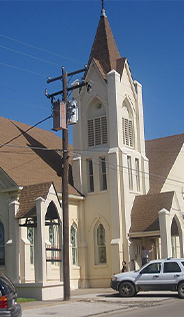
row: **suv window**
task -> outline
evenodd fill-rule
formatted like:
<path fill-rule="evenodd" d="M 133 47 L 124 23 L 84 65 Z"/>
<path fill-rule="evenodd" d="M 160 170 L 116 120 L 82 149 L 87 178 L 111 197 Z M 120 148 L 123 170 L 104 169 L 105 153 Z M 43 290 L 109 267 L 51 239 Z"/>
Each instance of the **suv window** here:
<path fill-rule="evenodd" d="M 151 274 L 160 273 L 161 267 L 161 263 L 153 263 L 149 265 L 140 272 L 143 274 Z"/>
<path fill-rule="evenodd" d="M 164 265 L 164 273 L 180 272 L 181 272 L 181 270 L 177 262 L 165 262 Z"/>

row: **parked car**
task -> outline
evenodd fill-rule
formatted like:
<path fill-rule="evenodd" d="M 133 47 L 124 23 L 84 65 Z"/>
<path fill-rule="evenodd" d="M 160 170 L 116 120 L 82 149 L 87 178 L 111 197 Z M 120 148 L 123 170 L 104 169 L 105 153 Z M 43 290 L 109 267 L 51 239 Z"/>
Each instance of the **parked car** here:
<path fill-rule="evenodd" d="M 0 317 L 6 317 L 4 316 L 11 317 L 21 317 L 22 315 L 22 310 L 20 305 L 18 304 L 17 303 L 17 294 L 14 286 L 10 279 L 4 274 L 2 273 L 0 273 Z"/>
<path fill-rule="evenodd" d="M 115 274 L 111 280 L 111 288 L 118 291 L 121 297 L 131 297 L 138 293 L 138 292 L 142 290 L 147 291 L 164 291 L 166 290 L 177 291 L 180 298 L 184 298 L 184 258 L 180 259 L 168 258 L 166 259 L 154 260 L 145 265 L 140 269 L 136 271 L 132 271 L 124 273 Z"/>

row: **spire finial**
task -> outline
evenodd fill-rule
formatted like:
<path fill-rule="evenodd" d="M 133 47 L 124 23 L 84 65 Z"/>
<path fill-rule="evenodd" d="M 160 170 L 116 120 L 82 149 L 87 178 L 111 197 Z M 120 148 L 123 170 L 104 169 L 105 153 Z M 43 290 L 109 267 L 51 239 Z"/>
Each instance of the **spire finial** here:
<path fill-rule="evenodd" d="M 104 0 L 101 0 L 102 4 L 101 17 L 103 16 L 106 17 L 104 6 Z"/>

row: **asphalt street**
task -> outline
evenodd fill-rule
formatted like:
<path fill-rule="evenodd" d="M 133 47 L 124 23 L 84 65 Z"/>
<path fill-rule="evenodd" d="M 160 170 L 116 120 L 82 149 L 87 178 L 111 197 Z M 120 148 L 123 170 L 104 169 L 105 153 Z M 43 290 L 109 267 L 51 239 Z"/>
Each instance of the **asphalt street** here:
<path fill-rule="evenodd" d="M 184 300 L 179 299 L 177 293 L 169 292 L 164 292 L 160 293 L 154 292 L 141 292 L 132 298 L 123 298 L 119 297 L 119 294 L 110 289 L 98 289 L 96 290 L 91 289 L 77 290 L 71 293 L 71 300 L 66 302 L 60 300 L 54 301 L 42 301 L 22 304 L 23 313 L 23 317 L 28 317 L 30 316 L 39 317 L 44 315 L 50 317 L 56 316 L 65 317 L 69 317 L 73 316 L 77 317 L 98 316 L 110 316 L 117 317 L 125 315 L 130 317 L 137 316 L 135 317 L 146 316 L 158 317 L 158 315 L 165 316 L 164 309 L 167 313 L 167 317 L 172 316 L 168 313 L 178 317 L 183 316 L 183 310 Z M 175 314 L 177 307 L 180 310 Z M 161 314 L 161 309 L 164 314 Z"/>

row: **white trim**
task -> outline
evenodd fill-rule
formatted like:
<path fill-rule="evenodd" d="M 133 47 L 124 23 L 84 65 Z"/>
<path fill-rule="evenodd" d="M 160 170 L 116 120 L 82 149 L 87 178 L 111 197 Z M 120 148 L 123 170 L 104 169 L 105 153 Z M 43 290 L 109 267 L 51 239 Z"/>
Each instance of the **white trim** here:
<path fill-rule="evenodd" d="M 129 238 L 134 238 L 147 237 L 156 236 L 160 236 L 160 231 L 156 231 L 150 232 L 151 231 L 147 232 L 137 232 L 131 233 L 129 234 Z"/>

